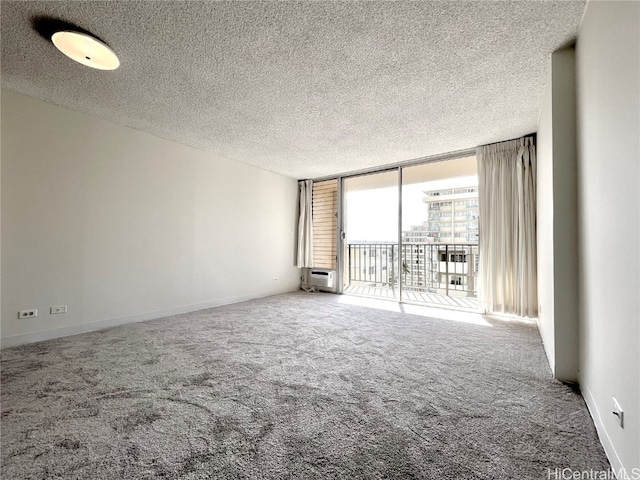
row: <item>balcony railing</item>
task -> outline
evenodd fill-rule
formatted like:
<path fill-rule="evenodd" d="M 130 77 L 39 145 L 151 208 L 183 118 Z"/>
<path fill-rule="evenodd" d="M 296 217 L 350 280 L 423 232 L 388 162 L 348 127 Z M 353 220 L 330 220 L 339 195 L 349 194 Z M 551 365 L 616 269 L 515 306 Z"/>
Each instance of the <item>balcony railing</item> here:
<path fill-rule="evenodd" d="M 402 251 L 400 255 L 398 245 L 390 243 L 380 244 L 348 243 L 348 285 L 364 285 L 394 289 L 399 287 L 399 275 L 402 276 L 403 291 L 410 291 L 452 296 L 461 296 L 476 297 L 479 257 L 477 244 L 425 243 L 407 243 L 402 245 Z"/>

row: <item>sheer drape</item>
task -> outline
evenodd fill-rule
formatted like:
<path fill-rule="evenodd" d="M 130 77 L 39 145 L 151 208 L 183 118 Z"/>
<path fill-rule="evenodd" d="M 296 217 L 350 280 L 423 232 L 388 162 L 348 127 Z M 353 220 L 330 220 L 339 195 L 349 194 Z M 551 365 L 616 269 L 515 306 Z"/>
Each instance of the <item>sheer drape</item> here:
<path fill-rule="evenodd" d="M 299 181 L 299 210 L 298 233 L 297 258 L 297 267 L 302 268 L 306 267 L 308 268 L 313 266 L 313 242 L 312 219 L 312 197 L 313 183 L 311 180 Z"/>
<path fill-rule="evenodd" d="M 537 316 L 536 235 L 536 156 L 532 138 L 528 137 L 505 142 L 478 147 L 476 151 L 478 164 L 480 225 L 479 299 L 481 308 L 488 312 L 500 312 L 532 317 Z"/>

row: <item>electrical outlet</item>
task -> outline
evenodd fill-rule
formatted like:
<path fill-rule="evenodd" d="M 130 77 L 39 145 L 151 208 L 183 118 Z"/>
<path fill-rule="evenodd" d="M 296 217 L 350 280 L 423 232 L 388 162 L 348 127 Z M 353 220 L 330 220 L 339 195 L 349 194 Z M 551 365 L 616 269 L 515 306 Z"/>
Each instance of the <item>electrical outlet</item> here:
<path fill-rule="evenodd" d="M 29 309 L 31 310 L 27 310 L 19 311 L 18 318 L 21 319 L 37 317 L 37 309 Z"/>
<path fill-rule="evenodd" d="M 58 314 L 67 313 L 67 307 L 66 305 L 63 305 L 59 306 L 52 306 L 50 309 L 50 314 Z"/>
<path fill-rule="evenodd" d="M 614 396 L 613 399 L 613 412 L 612 412 L 617 418 L 620 427 L 624 429 L 624 413 L 618 402 Z"/>

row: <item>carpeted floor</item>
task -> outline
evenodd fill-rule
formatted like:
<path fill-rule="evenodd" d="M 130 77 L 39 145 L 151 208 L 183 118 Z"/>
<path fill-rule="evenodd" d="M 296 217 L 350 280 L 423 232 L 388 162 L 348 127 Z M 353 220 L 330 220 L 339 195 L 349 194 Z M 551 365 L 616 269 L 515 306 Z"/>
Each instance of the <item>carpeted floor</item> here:
<path fill-rule="evenodd" d="M 2 350 L 2 478 L 11 479 L 169 479 L 318 478 L 549 479 L 547 469 L 606 470 L 609 466 L 580 393 L 552 379 L 537 330 L 528 325 L 475 325 L 341 304 L 338 296 L 299 292 L 9 349 Z"/>

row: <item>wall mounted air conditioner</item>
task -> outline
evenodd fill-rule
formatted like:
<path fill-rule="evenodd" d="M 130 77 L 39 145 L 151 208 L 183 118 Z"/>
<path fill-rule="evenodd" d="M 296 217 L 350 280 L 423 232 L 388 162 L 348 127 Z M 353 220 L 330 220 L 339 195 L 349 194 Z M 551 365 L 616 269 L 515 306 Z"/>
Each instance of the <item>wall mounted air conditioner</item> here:
<path fill-rule="evenodd" d="M 314 286 L 320 288 L 334 290 L 335 288 L 335 271 L 331 270 L 323 269 L 312 269 L 309 273 L 309 286 Z"/>

